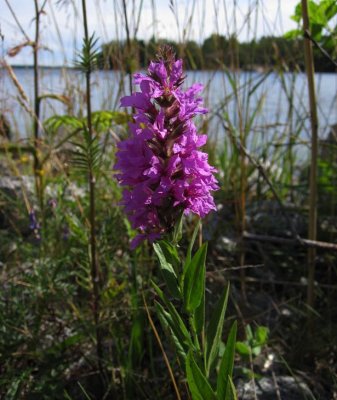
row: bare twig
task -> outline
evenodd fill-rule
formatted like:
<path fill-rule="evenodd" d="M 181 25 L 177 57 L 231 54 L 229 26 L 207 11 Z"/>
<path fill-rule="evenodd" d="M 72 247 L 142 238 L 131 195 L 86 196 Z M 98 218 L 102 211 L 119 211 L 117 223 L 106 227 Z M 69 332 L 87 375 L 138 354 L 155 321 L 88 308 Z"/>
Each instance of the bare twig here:
<path fill-rule="evenodd" d="M 256 284 L 266 284 L 271 285 L 288 286 L 301 287 L 305 288 L 307 286 L 307 282 L 297 282 L 281 280 L 268 279 L 264 279 L 251 277 L 247 277 L 247 283 Z M 333 290 L 337 290 L 337 285 L 328 284 L 324 284 L 315 282 L 315 286 L 318 287 Z M 231 276 L 229 281 L 239 281 L 240 279 L 239 277 L 235 276 Z M 261 314 L 255 316 L 250 320 L 255 320 L 260 316 L 264 314 L 265 313 L 261 313 Z"/>
<path fill-rule="evenodd" d="M 285 208 L 281 199 L 275 189 L 266 172 L 264 168 L 249 152 L 238 138 L 234 136 L 230 129 L 225 125 L 222 120 L 222 124 L 224 128 L 229 134 L 231 139 L 234 144 L 240 151 L 244 153 L 246 157 L 249 161 L 252 164 L 256 167 L 267 184 L 272 192 L 277 202 L 284 217 L 287 221 L 289 225 L 293 235 L 296 240 L 301 241 L 301 239 L 293 225 L 292 221 L 286 213 Z M 217 115 L 221 118 L 220 114 Z"/>
<path fill-rule="evenodd" d="M 319 50 L 335 67 L 337 67 L 337 63 L 321 45 L 313 38 L 308 30 L 305 30 L 304 34 L 304 38 L 309 39 Z"/>
<path fill-rule="evenodd" d="M 33 45 L 34 69 L 34 110 L 35 118 L 33 119 L 34 145 L 34 173 L 36 189 L 37 196 L 40 204 L 40 209 L 44 221 L 43 212 L 44 205 L 43 196 L 43 177 L 41 165 L 39 157 L 39 150 L 40 146 L 39 139 L 40 104 L 41 104 L 39 93 L 39 62 L 38 57 L 39 53 L 40 31 L 40 18 L 45 2 L 41 8 L 39 8 L 38 0 L 34 0 L 35 10 L 35 39 Z"/>
<path fill-rule="evenodd" d="M 279 244 L 292 245 L 294 246 L 299 245 L 308 248 L 317 248 L 325 250 L 333 251 L 337 251 L 337 244 L 301 238 L 300 240 L 264 235 L 253 234 L 248 232 L 244 232 L 243 237 L 244 239 L 249 240 L 266 242 L 281 243 Z"/>
<path fill-rule="evenodd" d="M 42 123 L 41 122 L 36 116 L 34 111 L 31 106 L 30 101 L 22 86 L 17 78 L 13 69 L 10 64 L 8 64 L 5 60 L 1 60 L 0 62 L 0 66 L 3 66 L 7 71 L 12 82 L 18 91 L 19 95 L 16 98 L 19 103 L 28 114 L 35 120 L 36 120 L 39 126 L 40 131 L 44 132 L 44 128 Z"/>
<path fill-rule="evenodd" d="M 245 269 L 251 269 L 260 268 L 266 266 L 263 264 L 258 264 L 254 265 L 247 265 L 231 267 L 219 269 L 217 269 L 214 271 L 208 271 L 207 270 L 206 275 L 212 275 L 215 273 L 226 272 L 238 270 Z M 220 260 L 220 258 L 217 259 Z"/>
<path fill-rule="evenodd" d="M 127 42 L 127 72 L 129 76 L 129 85 L 130 95 L 132 92 L 132 80 L 131 61 L 131 44 L 129 26 L 127 13 L 126 4 L 126 0 L 123 0 L 123 9 L 125 21 L 126 34 Z"/>
<path fill-rule="evenodd" d="M 27 41 L 31 41 L 30 40 L 28 36 L 23 28 L 14 11 L 9 1 L 7 0 L 5 0 L 6 4 L 12 15 L 19 29 Z"/>

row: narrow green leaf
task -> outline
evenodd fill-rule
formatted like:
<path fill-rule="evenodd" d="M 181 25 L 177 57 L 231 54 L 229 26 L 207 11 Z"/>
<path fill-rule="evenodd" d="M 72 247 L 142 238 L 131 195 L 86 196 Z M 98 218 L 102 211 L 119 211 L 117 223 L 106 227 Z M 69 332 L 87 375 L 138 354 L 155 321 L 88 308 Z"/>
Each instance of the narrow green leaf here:
<path fill-rule="evenodd" d="M 177 276 L 179 274 L 179 270 L 180 268 L 181 262 L 177 249 L 177 247 L 165 240 L 161 240 L 158 242 L 164 255 L 166 259 L 172 266 Z"/>
<path fill-rule="evenodd" d="M 199 334 L 204 330 L 205 322 L 205 290 L 204 288 L 201 301 L 199 305 L 196 309 L 194 315 L 194 322 L 197 335 L 198 334 Z"/>
<path fill-rule="evenodd" d="M 187 312 L 194 312 L 196 308 L 200 305 L 204 291 L 205 283 L 205 263 L 207 252 L 207 243 L 204 243 L 199 249 L 190 262 L 187 266 L 184 272 L 183 290 L 184 298 L 184 302 L 185 308 Z"/>
<path fill-rule="evenodd" d="M 174 228 L 173 234 L 173 238 L 172 242 L 175 244 L 177 244 L 182 238 L 182 234 L 183 220 L 184 212 L 181 212 L 181 214 Z"/>
<path fill-rule="evenodd" d="M 247 340 L 248 342 L 252 342 L 254 339 L 254 335 L 251 327 L 250 324 L 247 324 L 246 328 L 245 331 L 246 329 L 246 334 Z"/>
<path fill-rule="evenodd" d="M 251 351 L 249 346 L 245 343 L 240 341 L 236 343 L 236 349 L 239 354 L 243 356 L 249 356 Z"/>
<path fill-rule="evenodd" d="M 163 329 L 166 332 L 170 335 L 175 346 L 176 351 L 179 356 L 184 363 L 186 359 L 186 354 L 189 348 L 184 342 L 181 335 L 173 328 L 174 324 L 171 315 L 165 311 L 161 304 L 155 301 L 155 306 L 157 314 Z"/>
<path fill-rule="evenodd" d="M 261 352 L 262 349 L 261 346 L 257 345 L 258 346 L 254 345 L 252 348 L 252 353 L 254 356 L 258 356 Z"/>
<path fill-rule="evenodd" d="M 324 7 L 324 11 L 327 18 L 329 20 L 335 16 L 336 14 L 337 16 L 337 3 L 334 1 L 336 0 L 326 0 L 321 3 L 321 6 Z"/>
<path fill-rule="evenodd" d="M 225 291 L 224 291 L 215 308 L 210 321 L 207 328 L 206 335 L 205 368 L 208 377 L 211 366 L 218 355 L 221 338 L 223 329 L 224 319 L 228 301 L 229 291 L 229 283 Z"/>
<path fill-rule="evenodd" d="M 129 345 L 128 356 L 128 364 L 130 368 L 138 362 L 141 358 L 144 351 L 143 347 L 144 329 L 144 313 L 138 308 L 139 311 L 135 312 L 132 319 L 132 323 L 130 339 Z"/>
<path fill-rule="evenodd" d="M 172 325 L 171 327 L 179 338 L 184 341 L 189 348 L 194 348 L 194 346 L 190 335 L 181 317 L 178 312 L 173 305 L 167 298 L 158 286 L 152 281 L 152 285 L 160 298 L 164 303 L 167 308 L 172 320 Z"/>
<path fill-rule="evenodd" d="M 163 243 L 153 243 L 153 247 L 156 253 L 160 263 L 161 271 L 163 277 L 170 292 L 173 297 L 180 299 L 181 295 L 177 278 L 176 274 L 172 265 L 167 259 L 164 253 L 162 246 L 166 245 Z"/>
<path fill-rule="evenodd" d="M 231 387 L 229 379 L 231 378 L 233 370 L 235 351 L 236 336 L 237 330 L 237 325 L 236 320 L 233 324 L 229 334 L 224 354 L 221 361 L 219 372 L 217 380 L 217 394 L 218 400 L 228 400 L 230 391 L 231 391 Z"/>
<path fill-rule="evenodd" d="M 259 326 L 256 330 L 255 335 L 255 343 L 258 345 L 264 345 L 267 341 L 269 333 L 269 329 L 267 327 L 263 326 Z"/>
<path fill-rule="evenodd" d="M 191 240 L 188 247 L 186 259 L 185 263 L 185 267 L 189 264 L 192 258 L 192 251 L 195 241 L 196 237 L 200 227 L 200 219 L 198 219 L 198 221 L 194 229 Z"/>
<path fill-rule="evenodd" d="M 190 351 L 187 356 L 186 363 L 186 372 L 188 385 L 192 395 L 192 400 L 216 400 L 217 398 L 215 393 L 209 383 L 207 379 L 203 374 L 194 359 L 192 352 Z"/>
<path fill-rule="evenodd" d="M 227 396 L 226 400 L 238 400 L 235 386 L 234 385 L 233 381 L 231 377 L 229 377 L 230 391 L 229 389 L 228 398 Z"/>
<path fill-rule="evenodd" d="M 283 36 L 286 39 L 293 39 L 304 36 L 303 35 L 303 31 L 302 31 L 298 29 L 294 29 L 285 33 Z"/>

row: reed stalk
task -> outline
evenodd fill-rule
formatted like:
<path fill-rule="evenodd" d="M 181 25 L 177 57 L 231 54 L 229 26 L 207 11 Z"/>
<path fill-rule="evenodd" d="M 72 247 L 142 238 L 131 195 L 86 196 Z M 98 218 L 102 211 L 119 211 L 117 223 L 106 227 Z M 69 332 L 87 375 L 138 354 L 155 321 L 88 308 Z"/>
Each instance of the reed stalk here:
<path fill-rule="evenodd" d="M 34 68 L 34 108 L 33 131 L 33 136 L 34 150 L 33 154 L 34 164 L 34 172 L 36 191 L 37 196 L 39 203 L 42 216 L 42 220 L 44 221 L 43 212 L 44 207 L 43 190 L 43 174 L 42 167 L 39 156 L 40 150 L 40 134 L 39 130 L 40 120 L 40 106 L 39 83 L 40 76 L 39 75 L 39 59 L 40 27 L 40 17 L 46 3 L 46 0 L 45 0 L 40 9 L 39 5 L 38 0 L 34 0 L 35 14 L 35 37 L 34 41 L 32 45 L 33 50 Z"/>
<path fill-rule="evenodd" d="M 99 324 L 100 300 L 100 273 L 97 252 L 96 229 L 96 215 L 95 190 L 96 182 L 92 162 L 89 162 L 88 169 L 89 202 L 90 243 L 89 241 L 91 258 L 90 260 L 91 266 L 91 277 L 93 289 L 93 312 L 95 325 L 96 343 L 96 350 L 98 361 L 98 366 L 101 376 L 103 372 L 102 359 L 103 355 L 102 336 Z M 89 143 L 92 143 L 93 135 L 91 99 L 91 69 L 90 67 L 85 70 L 86 82 L 87 127 L 89 136 Z M 85 42 L 88 43 L 89 39 L 86 5 L 86 1 L 82 0 L 83 21 Z"/>
<path fill-rule="evenodd" d="M 129 87 L 130 95 L 132 92 L 132 63 L 131 58 L 132 54 L 131 53 L 132 49 L 130 37 L 130 32 L 128 19 L 126 6 L 126 2 L 127 1 L 123 0 L 123 10 L 125 22 L 126 35 L 127 51 L 127 71 L 126 71 L 129 77 Z"/>
<path fill-rule="evenodd" d="M 305 64 L 308 83 L 310 110 L 310 118 L 312 135 L 311 140 L 311 162 L 310 171 L 309 194 L 309 222 L 308 239 L 316 241 L 317 231 L 317 176 L 318 132 L 318 126 L 317 107 L 315 91 L 314 70 L 314 65 L 312 44 L 308 37 L 305 35 L 304 43 L 305 59 Z M 316 249 L 314 248 L 308 248 L 308 278 L 307 301 L 309 308 L 308 321 L 311 326 L 312 320 L 312 314 L 311 310 L 314 308 L 315 294 L 314 286 Z M 301 0 L 302 7 L 303 29 L 304 34 L 310 31 L 308 8 L 307 0 Z"/>
<path fill-rule="evenodd" d="M 241 245 L 239 257 L 239 265 L 244 267 L 246 259 L 244 247 L 243 235 L 246 229 L 246 196 L 247 178 L 246 159 L 246 155 L 241 146 L 239 152 L 240 174 L 240 185 L 239 210 L 239 231 L 241 239 Z M 246 140 L 247 134 L 244 122 L 244 118 L 242 104 L 239 92 L 237 79 L 239 72 L 239 53 L 236 40 L 231 40 L 230 45 L 231 55 L 230 53 L 231 63 L 231 68 L 234 72 L 235 86 L 235 92 L 234 94 L 236 99 L 239 124 L 239 132 L 240 142 L 244 148 L 246 145 Z M 246 281 L 246 272 L 243 267 L 240 271 L 240 276 L 241 290 L 244 302 L 247 302 Z"/>

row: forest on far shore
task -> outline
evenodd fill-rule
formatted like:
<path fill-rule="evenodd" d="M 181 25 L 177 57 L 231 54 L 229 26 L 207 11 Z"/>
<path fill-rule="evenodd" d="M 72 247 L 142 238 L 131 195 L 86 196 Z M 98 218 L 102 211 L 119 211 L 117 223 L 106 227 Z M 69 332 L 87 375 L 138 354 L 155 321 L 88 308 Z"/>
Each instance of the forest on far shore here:
<path fill-rule="evenodd" d="M 99 67 L 107 69 L 124 69 L 126 65 L 129 72 L 146 67 L 151 59 L 155 56 L 159 45 L 165 43 L 172 46 L 178 56 L 184 59 L 185 68 L 192 70 L 211 70 L 220 69 L 224 67 L 233 69 L 254 70 L 274 68 L 280 68 L 292 71 L 297 70 L 304 70 L 304 46 L 302 38 L 290 39 L 284 37 L 266 36 L 247 42 L 239 42 L 235 36 L 228 38 L 222 35 L 213 34 L 200 44 L 195 41 L 190 40 L 183 43 L 178 43 L 170 40 L 162 39 L 157 40 L 153 38 L 147 42 L 137 39 L 131 39 L 127 41 L 112 41 L 103 45 L 99 55 Z M 335 72 L 336 68 L 330 60 L 324 55 L 318 47 L 314 46 L 315 71 L 320 72 Z M 336 50 L 327 36 L 327 41 L 322 40 L 321 45 L 334 59 Z"/>

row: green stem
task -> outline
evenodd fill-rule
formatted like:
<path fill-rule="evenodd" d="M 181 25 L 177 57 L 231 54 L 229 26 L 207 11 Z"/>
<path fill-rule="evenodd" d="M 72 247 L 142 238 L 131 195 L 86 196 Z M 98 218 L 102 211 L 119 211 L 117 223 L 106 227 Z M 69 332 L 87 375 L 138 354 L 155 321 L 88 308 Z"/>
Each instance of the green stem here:
<path fill-rule="evenodd" d="M 96 338 L 96 349 L 98 361 L 98 365 L 101 375 L 103 371 L 102 363 L 103 351 L 101 331 L 99 325 L 100 295 L 100 279 L 98 259 L 97 255 L 96 226 L 96 215 L 95 192 L 95 186 L 96 182 L 92 163 L 90 159 L 88 176 L 89 194 L 89 204 L 90 238 L 91 270 L 91 277 L 93 288 L 93 311 L 95 324 Z M 92 144 L 93 134 L 92 120 L 91 99 L 91 67 L 86 70 L 86 87 L 87 109 L 87 122 L 89 137 L 89 143 Z M 86 1 L 82 0 L 83 19 L 85 38 L 86 43 L 88 43 L 89 39 L 86 6 Z"/>
<path fill-rule="evenodd" d="M 189 317 L 189 321 L 191 332 L 194 342 L 195 345 L 198 351 L 201 351 L 200 345 L 197 333 L 195 327 L 194 322 L 194 318 L 192 314 L 190 314 Z"/>
<path fill-rule="evenodd" d="M 315 241 L 317 236 L 317 166 L 318 144 L 318 122 L 315 91 L 314 74 L 314 66 L 312 44 L 307 36 L 304 41 L 305 45 L 305 63 L 308 82 L 310 109 L 310 116 L 312 133 L 311 142 L 311 158 L 310 175 L 309 198 L 309 226 L 308 239 Z M 311 247 L 308 251 L 308 281 L 307 300 L 309 308 L 308 319 L 309 325 L 312 325 L 312 314 L 311 310 L 314 306 L 315 291 L 314 290 L 315 267 L 316 249 Z M 303 32 L 309 32 L 309 17 L 307 0 L 302 0 Z"/>
<path fill-rule="evenodd" d="M 34 69 L 34 114 L 33 129 L 34 141 L 33 139 L 34 149 L 33 155 L 34 161 L 34 172 L 36 191 L 37 196 L 39 203 L 42 216 L 43 224 L 44 226 L 43 208 L 44 210 L 43 191 L 43 184 L 42 169 L 39 157 L 39 146 L 40 148 L 39 139 L 40 104 L 39 89 L 39 79 L 38 54 L 39 50 L 40 28 L 40 16 L 44 6 L 44 4 L 40 10 L 39 7 L 38 0 L 34 0 L 35 12 L 35 38 L 34 42 L 32 46 L 33 47 Z"/>
<path fill-rule="evenodd" d="M 123 8 L 125 23 L 126 30 L 127 48 L 127 71 L 129 78 L 129 85 L 130 95 L 132 92 L 132 80 L 131 61 L 131 44 L 129 28 L 127 13 L 126 5 L 126 1 L 124 0 L 123 1 Z"/>

